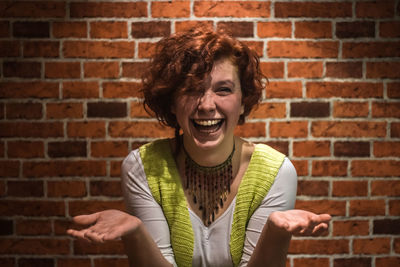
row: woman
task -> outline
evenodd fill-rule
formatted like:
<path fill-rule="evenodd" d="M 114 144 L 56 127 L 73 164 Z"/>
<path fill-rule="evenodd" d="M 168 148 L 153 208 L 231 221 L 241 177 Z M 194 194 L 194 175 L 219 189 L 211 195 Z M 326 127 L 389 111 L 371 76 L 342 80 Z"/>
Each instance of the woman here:
<path fill-rule="evenodd" d="M 296 192 L 296 173 L 294 167 L 284 155 L 266 145 L 254 144 L 234 135 L 235 126 L 242 123 L 253 107 L 259 101 L 263 89 L 258 57 L 242 43 L 221 32 L 199 30 L 173 35 L 160 41 L 148 72 L 143 78 L 143 89 L 145 104 L 157 117 L 159 121 L 175 129 L 175 138 L 158 140 L 131 152 L 122 164 L 122 185 L 128 213 L 112 210 L 74 217 L 76 223 L 92 226 L 79 231 L 70 229 L 67 233 L 76 237 L 99 243 L 122 238 L 131 265 L 140 266 L 275 266 L 285 266 L 287 250 L 292 235 L 318 235 L 327 229 L 330 216 L 326 214 L 318 215 L 303 210 L 293 210 Z"/>

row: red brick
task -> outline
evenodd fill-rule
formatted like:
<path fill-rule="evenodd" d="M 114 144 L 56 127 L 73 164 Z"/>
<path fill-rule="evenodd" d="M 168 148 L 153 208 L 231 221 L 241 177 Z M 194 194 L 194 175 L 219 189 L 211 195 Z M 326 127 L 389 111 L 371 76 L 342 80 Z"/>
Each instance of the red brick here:
<path fill-rule="evenodd" d="M 275 4 L 275 17 L 309 17 L 313 18 L 317 17 L 321 18 L 352 17 L 352 4 L 344 2 L 303 2 L 279 2 Z"/>
<path fill-rule="evenodd" d="M 9 37 L 10 35 L 10 23 L 7 21 L 1 21 L 0 24 L 0 37 Z"/>
<path fill-rule="evenodd" d="M 163 137 L 170 137 L 174 136 L 173 129 L 162 126 L 157 122 L 148 122 L 142 121 L 138 122 L 132 121 L 133 122 L 127 121 L 110 121 L 108 132 L 111 137 L 129 137 L 127 138 L 142 137 L 154 138 Z"/>
<path fill-rule="evenodd" d="M 400 56 L 400 42 L 396 42 L 347 42 L 343 43 L 342 52 L 342 58 L 378 58 L 387 57 L 391 58 Z"/>
<path fill-rule="evenodd" d="M 367 62 L 366 75 L 367 78 L 392 78 L 396 79 L 400 78 L 400 62 Z"/>
<path fill-rule="evenodd" d="M 314 258 L 294 258 L 293 261 L 294 267 L 316 267 L 325 266 L 329 266 L 329 258 L 324 258 L 316 257 Z"/>
<path fill-rule="evenodd" d="M 367 196 L 368 194 L 368 182 L 366 181 L 334 181 L 332 184 L 332 196 L 341 197 L 363 196 Z"/>
<path fill-rule="evenodd" d="M 400 228 L 397 226 L 400 225 L 400 219 L 392 219 L 386 218 L 384 219 L 375 219 L 373 222 L 373 234 L 377 234 L 378 235 L 382 234 L 395 235 L 399 235 L 400 233 Z"/>
<path fill-rule="evenodd" d="M 323 255 L 330 254 L 344 254 L 349 252 L 349 240 L 339 239 L 325 240 L 327 239 L 304 239 L 300 240 L 292 240 L 289 247 L 288 253 L 291 254 L 325 254 Z"/>
<path fill-rule="evenodd" d="M 13 158 L 43 158 L 44 156 L 44 143 L 41 141 L 25 141 L 19 140 L 17 141 L 10 141 L 7 143 L 8 149 L 8 157 Z"/>
<path fill-rule="evenodd" d="M 43 181 L 8 181 L 7 184 L 7 194 L 8 196 L 17 197 L 44 197 L 44 188 Z"/>
<path fill-rule="evenodd" d="M 77 176 L 83 177 L 87 176 L 91 177 L 96 176 L 106 176 L 106 162 L 102 161 L 90 161 L 86 160 L 78 161 L 63 161 L 58 161 L 31 162 L 23 162 L 23 171 L 24 177 L 54 177 Z"/>
<path fill-rule="evenodd" d="M 353 253 L 356 254 L 364 254 L 362 255 L 371 254 L 386 254 L 390 252 L 390 238 L 378 238 L 377 237 L 373 238 L 353 239 Z"/>
<path fill-rule="evenodd" d="M 292 34 L 292 26 L 291 22 L 258 22 L 257 25 L 257 34 L 259 38 L 273 37 L 290 38 Z"/>
<path fill-rule="evenodd" d="M 308 174 L 308 161 L 306 160 L 291 160 L 296 170 L 298 176 L 307 176 Z"/>
<path fill-rule="evenodd" d="M 127 98 L 138 97 L 142 97 L 142 95 L 140 91 L 141 87 L 141 83 L 137 82 L 127 82 L 124 81 L 120 82 L 104 82 L 103 85 L 103 97 L 108 98 Z"/>
<path fill-rule="evenodd" d="M 325 181 L 305 180 L 299 180 L 298 182 L 297 191 L 297 195 L 300 196 L 328 196 L 329 192 L 329 182 Z"/>
<path fill-rule="evenodd" d="M 84 77 L 87 78 L 118 78 L 119 76 L 119 64 L 120 63 L 112 61 L 114 62 L 85 62 L 84 65 Z"/>
<path fill-rule="evenodd" d="M 122 102 L 96 102 L 92 103 L 87 103 L 87 117 L 90 118 L 117 118 L 126 117 L 127 115 L 127 107 L 126 103 Z"/>
<path fill-rule="evenodd" d="M 234 132 L 235 135 L 240 136 L 245 138 L 248 137 L 265 137 L 266 133 L 266 126 L 264 122 L 247 122 L 247 123 L 237 126 Z"/>
<path fill-rule="evenodd" d="M 362 78 L 362 62 L 326 62 L 326 72 L 325 76 L 327 77 L 340 78 Z"/>
<path fill-rule="evenodd" d="M 103 41 L 65 41 L 63 45 L 63 53 L 64 57 L 69 58 L 134 58 L 134 42 L 122 41 L 115 41 L 111 42 Z"/>
<path fill-rule="evenodd" d="M 126 22 L 116 21 L 96 21 L 90 23 L 90 37 L 93 38 L 110 38 L 108 39 L 117 38 L 127 38 L 128 36 L 128 29 L 127 24 Z"/>
<path fill-rule="evenodd" d="M 273 137 L 307 137 L 308 133 L 308 122 L 306 121 L 289 121 L 285 122 L 270 122 L 270 136 Z"/>
<path fill-rule="evenodd" d="M 5 156 L 5 142 L 1 141 L 0 144 L 0 158 L 4 158 Z"/>
<path fill-rule="evenodd" d="M 130 102 L 130 117 L 135 118 L 146 118 L 155 117 L 155 115 L 154 114 L 150 115 L 145 109 L 142 102 Z"/>
<path fill-rule="evenodd" d="M 298 209 L 302 209 L 313 212 L 318 214 L 327 213 L 333 216 L 344 216 L 346 213 L 346 201 L 338 200 L 339 201 L 329 200 L 324 199 L 326 200 L 297 200 L 296 203 L 295 208 Z"/>
<path fill-rule="evenodd" d="M 122 65 L 122 77 L 137 78 L 141 78 L 144 71 L 148 66 L 150 64 L 147 62 L 123 62 Z"/>
<path fill-rule="evenodd" d="M 16 57 L 20 55 L 20 51 L 19 46 L 20 48 L 20 42 L 18 41 L 9 41 L 5 40 L 7 41 L 0 41 L 0 56 L 3 57 Z M 1 5 L 1 1 L 0 3 Z"/>
<path fill-rule="evenodd" d="M 286 107 L 285 103 L 272 103 L 269 102 L 265 103 L 261 103 L 253 110 L 251 112 L 248 117 L 249 119 L 256 118 L 284 118 L 286 115 Z"/>
<path fill-rule="evenodd" d="M 164 37 L 169 35 L 171 31 L 171 27 L 170 22 L 164 21 L 152 21 L 148 22 L 136 22 L 132 23 L 131 28 L 131 34 L 133 38 L 143 38 L 160 37 Z"/>
<path fill-rule="evenodd" d="M 57 38 L 66 38 L 70 37 L 83 38 L 87 37 L 87 23 L 85 22 L 79 22 L 64 21 L 60 22 L 54 22 L 53 25 L 53 36 Z"/>
<path fill-rule="evenodd" d="M 386 122 L 352 121 L 313 121 L 311 127 L 312 136 L 319 137 L 378 137 L 382 137 L 386 136 Z"/>
<path fill-rule="evenodd" d="M 293 156 L 298 157 L 313 157 L 330 156 L 330 142 L 328 141 L 298 141 L 293 143 Z"/>
<path fill-rule="evenodd" d="M 68 267 L 72 266 L 77 267 L 91 267 L 91 259 L 87 258 L 75 258 L 69 257 L 71 258 L 57 258 L 57 266 L 60 267 Z"/>
<path fill-rule="evenodd" d="M 105 136 L 106 131 L 105 126 L 105 122 L 103 121 L 85 121 L 83 122 L 69 122 L 67 125 L 67 133 L 68 137 L 79 138 L 88 138 L 86 137 L 95 138 L 104 138 Z"/>
<path fill-rule="evenodd" d="M 270 2 L 244 1 L 225 1 L 221 2 L 217 1 L 196 1 L 194 4 L 194 15 L 197 17 L 259 17 L 264 18 L 270 16 Z"/>
<path fill-rule="evenodd" d="M 394 241 L 394 250 L 397 254 L 400 250 L 400 238 L 395 238 Z"/>
<path fill-rule="evenodd" d="M 332 38 L 332 24 L 331 22 L 321 21 L 298 21 L 300 22 L 295 22 L 295 37 L 298 38 Z"/>
<path fill-rule="evenodd" d="M 33 81 L 31 82 L 0 82 L 0 98 L 42 98 L 59 98 L 59 87 L 58 83 L 48 82 Z"/>
<path fill-rule="evenodd" d="M 3 73 L 4 77 L 8 77 L 29 78 L 40 78 L 41 76 L 41 63 L 39 62 L 34 62 L 28 61 L 30 62 L 24 61 L 26 62 L 13 61 L 15 62 L 3 62 Z"/>
<path fill-rule="evenodd" d="M 387 197 L 394 196 L 400 196 L 400 181 L 398 180 L 388 180 L 384 179 L 386 180 L 376 180 L 371 182 L 371 195 L 376 196 L 383 196 Z"/>
<path fill-rule="evenodd" d="M 394 83 L 387 83 L 387 96 L 390 98 L 400 98 L 400 83 L 392 82 Z"/>
<path fill-rule="evenodd" d="M 392 122 L 391 125 L 391 129 L 390 136 L 393 137 L 400 137 L 400 123 L 398 123 Z"/>
<path fill-rule="evenodd" d="M 0 137 L 59 137 L 63 137 L 63 124 L 59 122 L 8 122 L 0 123 Z"/>
<path fill-rule="evenodd" d="M 349 211 L 350 216 L 374 216 L 385 215 L 385 200 L 381 199 L 377 199 L 379 200 L 350 200 L 350 204 Z"/>
<path fill-rule="evenodd" d="M 334 102 L 333 113 L 334 117 L 342 117 L 340 118 L 346 117 L 344 118 L 349 117 L 349 118 L 354 117 L 367 117 L 369 114 L 369 103 L 367 102 L 346 102 L 342 101 L 340 102 Z"/>
<path fill-rule="evenodd" d="M 78 62 L 49 62 L 45 63 L 45 77 L 48 78 L 80 78 L 81 68 L 81 64 Z"/>
<path fill-rule="evenodd" d="M 240 37 L 252 37 L 254 36 L 253 29 L 254 27 L 253 22 L 228 22 L 224 21 L 222 22 L 218 22 L 217 25 L 217 30 L 223 29 L 221 30 L 223 30 L 230 35 L 237 38 Z"/>
<path fill-rule="evenodd" d="M 154 18 L 172 18 L 189 17 L 190 15 L 190 2 L 188 1 L 178 1 L 174 2 L 170 1 L 172 2 L 152 2 L 151 5 L 151 16 Z"/>
<path fill-rule="evenodd" d="M 106 201 L 98 200 L 77 200 L 73 201 L 69 201 L 69 215 L 73 216 L 85 214 L 88 214 L 101 211 L 107 209 L 111 209 L 124 210 L 124 204 L 122 200 L 110 200 Z"/>
<path fill-rule="evenodd" d="M 52 158 L 69 157 L 85 157 L 87 156 L 86 147 L 87 146 L 85 141 L 53 141 L 48 143 L 48 146 L 47 150 L 48 156 Z"/>
<path fill-rule="evenodd" d="M 380 37 L 394 37 L 392 38 L 400 37 L 400 21 L 383 21 L 379 23 L 379 31 Z"/>
<path fill-rule="evenodd" d="M 365 267 L 371 267 L 372 265 L 371 261 L 373 260 L 369 257 L 356 257 L 354 258 L 335 258 L 334 261 L 334 267 L 346 267 L 350 266 Z"/>
<path fill-rule="evenodd" d="M 65 198 L 66 197 L 77 197 L 81 198 L 87 196 L 87 193 L 85 181 L 48 181 L 47 184 L 47 193 L 49 197 Z"/>
<path fill-rule="evenodd" d="M 54 266 L 54 259 L 46 257 L 47 258 L 20 258 L 18 261 L 18 266 L 24 267 L 29 266 L 37 266 L 46 267 L 50 267 Z"/>
<path fill-rule="evenodd" d="M 4 160 L 0 161 L 0 177 L 18 177 L 19 175 L 19 167 L 20 165 L 18 161 L 13 161 L 9 160 L 3 161 Z"/>
<path fill-rule="evenodd" d="M 376 102 L 372 103 L 372 117 L 390 117 L 399 118 L 400 116 L 400 107 L 399 102 Z"/>
<path fill-rule="evenodd" d="M 136 17 L 147 17 L 147 2 L 90 2 L 76 3 L 70 3 L 70 17 L 108 17 L 112 18 L 117 17 L 127 18 Z"/>
<path fill-rule="evenodd" d="M 347 169 L 348 163 L 347 161 L 335 160 L 322 160 L 320 161 L 313 161 L 312 164 L 312 175 L 315 176 L 346 176 L 347 174 Z"/>
<path fill-rule="evenodd" d="M 338 141 L 334 143 L 334 156 L 337 157 L 369 157 L 370 155 L 370 146 L 369 142 L 345 141 Z"/>
<path fill-rule="evenodd" d="M 266 142 L 261 142 L 273 148 L 286 155 L 290 154 L 289 153 L 289 142 L 285 141 L 270 141 Z"/>
<path fill-rule="evenodd" d="M 294 118 L 295 117 L 306 117 L 311 118 L 322 117 L 326 117 L 330 116 L 330 104 L 327 102 L 292 102 L 294 103 L 290 103 L 290 117 Z"/>
<path fill-rule="evenodd" d="M 176 21 L 175 24 L 175 32 L 180 32 L 187 31 L 194 28 L 212 28 L 213 26 L 213 21 L 203 21 L 205 20 L 198 21 L 192 20 L 189 20 L 185 21 Z"/>
<path fill-rule="evenodd" d="M 48 103 L 46 106 L 46 118 L 51 119 L 75 118 L 83 118 L 83 107 L 82 103 L 73 103 L 69 102 L 67 103 L 63 103 L 59 102 L 61 103 Z"/>
<path fill-rule="evenodd" d="M 19 102 L 21 103 L 7 103 L 6 106 L 6 118 L 9 119 L 38 119 L 42 118 L 42 104 L 40 103 L 23 103 Z"/>
<path fill-rule="evenodd" d="M 293 78 L 291 77 L 302 78 L 318 78 L 322 77 L 323 71 L 323 63 L 321 62 L 289 62 L 287 66 L 288 70 L 288 77 Z"/>
<path fill-rule="evenodd" d="M 254 52 L 255 52 L 258 57 L 263 57 L 264 53 L 264 43 L 260 41 L 247 41 L 243 40 L 243 42 L 248 48 Z"/>
<path fill-rule="evenodd" d="M 13 23 L 13 35 L 14 37 L 27 38 L 46 38 L 50 37 L 50 26 L 49 22 L 41 21 L 19 21 Z"/>
<path fill-rule="evenodd" d="M 337 22 L 336 25 L 336 37 L 341 38 L 356 38 L 371 37 L 369 38 L 375 37 L 375 22 L 369 21 L 352 21 L 350 22 Z"/>
<path fill-rule="evenodd" d="M 47 1 L 38 1 L 32 2 L 26 1 L 22 2 L 16 1 L 18 2 L 12 1 L 2 1 L 0 4 L 0 16 L 3 18 L 9 17 L 10 18 L 20 17 L 29 18 L 57 18 L 64 17 L 66 14 L 65 3 L 61 2 Z"/>
<path fill-rule="evenodd" d="M 104 255 L 117 256 L 115 255 L 123 256 L 125 255 L 124 251 L 125 253 L 124 247 L 122 241 L 112 241 L 100 244 L 95 244 L 93 243 L 91 244 L 86 241 L 82 240 L 75 240 L 73 243 L 74 250 L 74 254 L 77 255 L 85 255 L 83 256 L 92 255 Z"/>
<path fill-rule="evenodd" d="M 94 157 L 124 157 L 128 155 L 128 142 L 124 141 L 95 141 L 91 142 L 91 156 Z"/>
<path fill-rule="evenodd" d="M 122 161 L 110 161 L 110 176 L 113 177 L 120 177 L 121 175 L 121 169 Z"/>
<path fill-rule="evenodd" d="M 400 142 L 396 142 L 384 141 L 380 142 L 376 141 L 375 140 L 373 150 L 374 148 L 374 156 L 377 157 L 400 157 Z"/>
<path fill-rule="evenodd" d="M 395 266 L 400 266 L 400 257 L 390 256 L 386 257 L 382 257 L 376 258 L 375 262 L 375 266 L 378 267 Z"/>
<path fill-rule="evenodd" d="M 41 238 L 6 238 L 4 239 L 0 239 L 0 251 L 2 251 L 2 254 L 16 254 L 20 255 L 22 254 L 45 255 L 66 255 L 70 253 L 69 245 L 70 241 L 67 239 Z"/>
<path fill-rule="evenodd" d="M 50 235 L 52 231 L 51 221 L 49 220 L 26 219 L 25 219 L 18 219 L 16 222 L 16 234 L 21 235 Z"/>
<path fill-rule="evenodd" d="M 15 264 L 16 260 L 15 258 L 0 258 L 0 266 L 7 267 L 14 267 L 16 263 Z"/>
<path fill-rule="evenodd" d="M 344 221 L 333 221 L 333 227 L 332 232 L 333 236 L 354 236 L 352 235 L 361 236 L 365 236 L 369 234 L 369 222 L 366 220 L 348 220 Z"/>
<path fill-rule="evenodd" d="M 266 97 L 269 98 L 301 98 L 302 96 L 302 83 L 297 81 L 295 82 L 287 82 L 281 81 L 283 82 L 269 82 L 266 87 Z"/>
<path fill-rule="evenodd" d="M 26 216 L 44 217 L 49 216 L 60 216 L 65 217 L 65 204 L 63 200 L 61 201 L 37 200 L 33 201 L 19 200 L 0 200 L 0 209 L 2 216 L 19 216 L 17 215 Z M 2 248 L 0 251 L 4 251 Z M 29 253 L 26 250 L 25 253 Z"/>
<path fill-rule="evenodd" d="M 261 62 L 260 64 L 260 68 L 262 73 L 269 78 L 283 78 L 284 76 L 284 63 L 282 62 Z"/>
<path fill-rule="evenodd" d="M 122 197 L 121 184 L 119 180 L 116 181 L 91 181 L 90 186 L 90 192 L 91 196 L 102 196 L 117 197 Z"/>
<path fill-rule="evenodd" d="M 356 17 L 361 18 L 379 18 L 392 17 L 394 16 L 395 2 L 393 1 L 383 1 L 375 2 L 372 1 L 368 2 L 357 2 L 356 5 Z"/>
<path fill-rule="evenodd" d="M 355 82 L 309 82 L 306 84 L 307 92 L 307 97 L 314 98 L 342 97 L 343 98 L 379 98 L 383 96 L 383 87 L 382 83 Z"/>
<path fill-rule="evenodd" d="M 98 98 L 99 96 L 99 83 L 97 82 L 81 82 L 75 81 L 77 82 L 63 82 L 63 98 Z"/>
<path fill-rule="evenodd" d="M 139 43 L 139 49 L 138 54 L 139 58 L 152 58 L 154 54 L 155 50 L 155 43 L 144 42 L 140 42 L 142 43 Z"/>
<path fill-rule="evenodd" d="M 275 58 L 334 58 L 338 57 L 338 42 L 328 41 L 269 41 L 267 45 L 267 51 L 268 57 Z"/>
<path fill-rule="evenodd" d="M 59 57 L 59 50 L 60 42 L 56 41 L 28 41 L 23 43 L 23 56 L 26 57 L 45 57 L 52 58 Z"/>
<path fill-rule="evenodd" d="M 400 162 L 395 160 L 355 160 L 352 162 L 351 171 L 353 177 L 362 176 L 377 177 L 381 177 L 400 176 Z"/>
<path fill-rule="evenodd" d="M 128 259 L 124 258 L 96 258 L 94 259 L 95 265 L 96 267 L 100 267 L 117 266 L 128 266 Z"/>

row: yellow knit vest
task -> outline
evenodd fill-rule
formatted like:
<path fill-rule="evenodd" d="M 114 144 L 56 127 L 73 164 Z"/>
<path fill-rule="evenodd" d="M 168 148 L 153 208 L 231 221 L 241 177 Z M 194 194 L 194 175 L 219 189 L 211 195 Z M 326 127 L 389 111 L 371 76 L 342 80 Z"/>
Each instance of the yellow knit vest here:
<path fill-rule="evenodd" d="M 194 247 L 194 235 L 186 200 L 180 180 L 178 169 L 172 155 L 168 139 L 162 139 L 145 145 L 139 148 L 140 154 L 143 164 L 149 187 L 155 200 L 160 204 L 169 226 L 172 247 L 174 252 L 176 262 L 179 267 L 188 267 L 192 265 L 192 259 Z M 243 177 L 237 193 L 230 240 L 230 249 L 233 262 L 236 267 L 239 263 L 242 255 L 247 224 L 253 213 L 258 207 L 267 194 L 286 156 L 266 145 L 261 144 L 257 144 L 254 151 L 247 169 Z"/>

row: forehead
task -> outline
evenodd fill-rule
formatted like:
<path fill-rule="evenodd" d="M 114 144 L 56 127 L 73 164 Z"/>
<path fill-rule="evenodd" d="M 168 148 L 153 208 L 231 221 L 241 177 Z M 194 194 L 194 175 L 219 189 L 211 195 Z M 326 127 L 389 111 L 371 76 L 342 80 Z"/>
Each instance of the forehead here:
<path fill-rule="evenodd" d="M 236 65 L 232 63 L 231 59 L 225 58 L 224 59 L 220 59 L 214 62 L 212 69 L 210 73 L 210 74 L 212 81 L 223 79 L 228 79 L 238 83 L 239 78 L 238 75 L 238 69 Z"/>

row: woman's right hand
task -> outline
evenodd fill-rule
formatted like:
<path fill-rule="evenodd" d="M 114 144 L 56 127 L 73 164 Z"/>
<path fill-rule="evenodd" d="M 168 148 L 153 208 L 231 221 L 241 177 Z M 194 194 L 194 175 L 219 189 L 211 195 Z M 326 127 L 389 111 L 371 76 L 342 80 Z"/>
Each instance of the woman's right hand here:
<path fill-rule="evenodd" d="M 141 225 L 141 221 L 136 217 L 130 215 L 124 212 L 117 210 L 105 210 L 100 212 L 99 212 L 88 215 L 83 215 L 77 216 L 73 218 L 74 223 L 82 225 L 86 225 L 87 227 L 81 230 L 68 229 L 67 232 L 70 235 L 74 237 L 86 240 L 90 242 L 99 243 L 103 243 L 107 241 L 118 240 L 123 237 L 130 234 L 134 233 L 137 228 Z"/>

